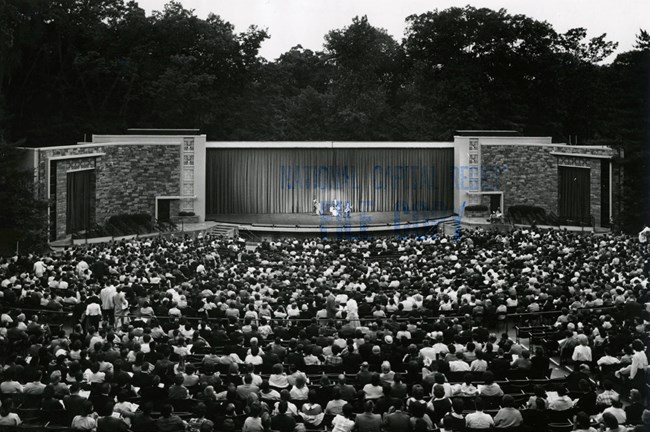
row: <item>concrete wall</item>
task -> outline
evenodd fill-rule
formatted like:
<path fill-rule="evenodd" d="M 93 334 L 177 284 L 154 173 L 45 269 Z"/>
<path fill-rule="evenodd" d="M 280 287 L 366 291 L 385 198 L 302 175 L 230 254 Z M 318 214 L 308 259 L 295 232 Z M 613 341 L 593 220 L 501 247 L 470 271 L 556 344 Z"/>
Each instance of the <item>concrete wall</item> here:
<path fill-rule="evenodd" d="M 195 155 L 194 176 L 193 192 L 196 197 L 194 201 L 194 211 L 197 216 L 199 216 L 199 222 L 203 222 L 205 219 L 206 203 L 206 138 L 205 134 L 200 136 L 196 136 L 194 142 Z"/>

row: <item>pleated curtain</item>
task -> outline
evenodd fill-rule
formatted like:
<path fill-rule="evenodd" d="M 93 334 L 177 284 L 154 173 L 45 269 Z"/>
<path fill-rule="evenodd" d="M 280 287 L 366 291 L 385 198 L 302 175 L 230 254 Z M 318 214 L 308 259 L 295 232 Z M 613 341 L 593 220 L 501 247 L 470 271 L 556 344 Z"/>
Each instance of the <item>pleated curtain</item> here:
<path fill-rule="evenodd" d="M 590 217 L 590 169 L 585 168 L 565 167 L 560 166 L 558 169 L 559 216 L 572 221 L 577 221 L 588 222 Z"/>
<path fill-rule="evenodd" d="M 208 149 L 206 165 L 206 206 L 207 214 L 305 213 L 313 210 L 312 202 L 316 198 L 326 210 L 336 199 L 342 203 L 349 201 L 356 212 L 375 212 L 453 210 L 453 149 L 386 149 L 378 148 L 356 149 L 253 149 Z"/>
<path fill-rule="evenodd" d="M 86 230 L 90 227 L 91 189 L 92 185 L 91 183 L 94 179 L 94 170 L 85 170 L 83 171 L 71 172 L 67 173 L 67 205 L 66 209 L 67 217 L 66 232 L 71 233 Z"/>

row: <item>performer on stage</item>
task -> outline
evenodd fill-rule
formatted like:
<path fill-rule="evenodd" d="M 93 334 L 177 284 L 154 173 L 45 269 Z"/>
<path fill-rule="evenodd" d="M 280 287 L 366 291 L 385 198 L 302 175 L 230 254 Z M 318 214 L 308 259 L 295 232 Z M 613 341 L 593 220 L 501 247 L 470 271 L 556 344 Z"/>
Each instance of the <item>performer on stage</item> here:
<path fill-rule="evenodd" d="M 343 217 L 349 218 L 350 217 L 351 209 L 351 205 L 349 201 L 346 201 L 343 212 Z"/>
<path fill-rule="evenodd" d="M 313 202 L 313 208 L 315 215 L 319 216 L 322 214 L 321 203 L 316 199 L 314 199 Z"/>
<path fill-rule="evenodd" d="M 340 208 L 340 203 L 335 199 L 332 206 L 330 206 L 329 210 L 331 215 L 335 217 L 337 217 L 339 216 L 341 207 Z"/>

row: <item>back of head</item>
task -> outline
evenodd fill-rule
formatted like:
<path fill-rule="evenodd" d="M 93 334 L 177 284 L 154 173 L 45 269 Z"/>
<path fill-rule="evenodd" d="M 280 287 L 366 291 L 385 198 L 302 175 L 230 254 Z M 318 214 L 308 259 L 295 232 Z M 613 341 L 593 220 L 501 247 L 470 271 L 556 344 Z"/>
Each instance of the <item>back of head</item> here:
<path fill-rule="evenodd" d="M 617 419 L 616 418 L 613 414 L 609 412 L 605 412 L 602 416 L 603 423 L 604 423 L 606 427 L 610 429 L 614 429 L 618 428 L 619 424 Z"/>
<path fill-rule="evenodd" d="M 418 418 L 415 422 L 413 429 L 414 432 L 425 432 L 429 431 L 429 427 L 427 422 L 422 418 Z"/>
<path fill-rule="evenodd" d="M 164 404 L 161 408 L 161 416 L 164 417 L 170 417 L 173 412 L 173 408 L 172 405 L 168 404 Z"/>
<path fill-rule="evenodd" d="M 458 414 L 462 414 L 462 413 L 464 409 L 464 402 L 463 400 L 459 398 L 455 398 L 452 403 L 452 406 L 454 413 Z"/>
<path fill-rule="evenodd" d="M 422 418 L 426 413 L 426 406 L 424 403 L 417 401 L 419 402 L 414 402 L 410 403 L 409 408 L 410 413 L 412 417 L 418 418 Z"/>
<path fill-rule="evenodd" d="M 6 416 L 12 411 L 13 407 L 13 400 L 8 398 L 2 401 L 2 405 L 0 408 L 0 413 L 3 417 Z"/>
<path fill-rule="evenodd" d="M 588 430 L 590 427 L 590 418 L 588 414 L 587 414 L 583 411 L 579 412 L 578 412 L 575 418 L 575 425 L 576 429 L 583 429 Z"/>
<path fill-rule="evenodd" d="M 182 374 L 177 374 L 174 378 L 174 384 L 178 386 L 182 385 L 184 381 L 184 378 Z"/>

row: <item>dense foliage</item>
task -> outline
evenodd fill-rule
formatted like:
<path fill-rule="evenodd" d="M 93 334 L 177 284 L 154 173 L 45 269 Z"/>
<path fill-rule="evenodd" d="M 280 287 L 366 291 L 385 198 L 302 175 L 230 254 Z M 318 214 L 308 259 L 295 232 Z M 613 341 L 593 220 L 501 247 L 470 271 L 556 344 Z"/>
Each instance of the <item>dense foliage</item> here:
<path fill-rule="evenodd" d="M 645 145 L 648 140 L 650 37 L 641 29 L 635 50 L 618 55 L 611 64 L 601 64 L 617 47 L 603 35 L 588 40 L 585 29 L 577 28 L 559 34 L 548 23 L 500 10 L 455 7 L 407 17 L 405 37 L 399 42 L 363 17 L 355 18 L 349 26 L 325 34 L 323 50 L 317 52 L 297 46 L 270 62 L 259 57 L 258 50 L 268 34 L 255 26 L 240 34 L 215 14 L 203 20 L 177 2 L 171 2 L 150 17 L 135 2 L 120 0 L 0 0 L 0 128 L 11 143 L 22 139 L 30 146 L 71 144 L 92 133 L 121 133 L 128 127 L 199 128 L 213 140 L 449 140 L 456 129 L 515 129 L 526 135 L 552 135 L 555 141 L 610 145 L 626 150 L 626 212 L 632 219 L 621 222 L 635 228 L 641 224 L 641 211 L 650 203 Z"/>
<path fill-rule="evenodd" d="M 24 155 L 13 146 L 0 141 L 0 256 L 4 256 L 17 251 L 41 251 L 45 245 L 47 220 L 46 213 L 46 204 L 35 199 L 33 173 L 22 168 Z"/>

